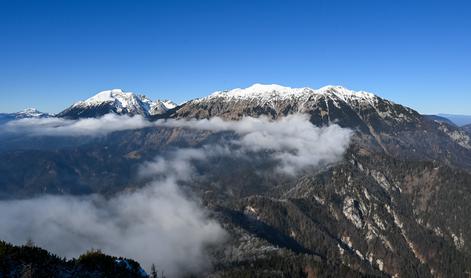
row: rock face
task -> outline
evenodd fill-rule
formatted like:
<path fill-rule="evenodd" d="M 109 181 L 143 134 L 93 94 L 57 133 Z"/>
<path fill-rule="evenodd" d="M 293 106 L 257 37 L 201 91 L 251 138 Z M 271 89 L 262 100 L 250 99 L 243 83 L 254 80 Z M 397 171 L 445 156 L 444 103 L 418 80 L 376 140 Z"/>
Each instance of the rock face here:
<path fill-rule="evenodd" d="M 316 175 L 307 175 L 290 184 L 279 184 L 268 191 L 241 198 L 232 210 L 242 212 L 238 218 L 232 217 L 231 222 L 265 240 L 264 248 L 269 254 L 279 254 L 284 250 L 307 256 L 314 254 L 330 262 L 339 262 L 361 272 L 373 275 L 404 276 L 430 277 L 443 276 L 461 276 L 468 271 L 470 261 L 469 233 L 470 221 L 464 220 L 464 211 L 471 209 L 467 203 L 470 195 L 471 176 L 467 172 L 462 172 L 427 162 L 405 162 L 392 159 L 387 156 L 370 155 L 364 156 L 355 151 L 348 154 L 344 163 Z M 282 236 L 273 237 L 273 230 L 289 238 L 284 240 Z M 257 249 L 253 246 L 252 253 Z"/>
<path fill-rule="evenodd" d="M 164 100 L 159 100 L 153 101 L 145 96 L 136 94 L 129 92 L 124 92 L 120 89 L 112 89 L 114 90 L 103 91 L 84 101 L 80 101 L 74 104 L 70 107 L 59 113 L 57 116 L 71 119 L 97 117 L 110 113 L 114 113 L 120 115 L 131 115 L 129 116 L 139 115 L 147 117 L 164 113 L 168 110 L 175 107 L 176 105 L 170 101 Z"/>

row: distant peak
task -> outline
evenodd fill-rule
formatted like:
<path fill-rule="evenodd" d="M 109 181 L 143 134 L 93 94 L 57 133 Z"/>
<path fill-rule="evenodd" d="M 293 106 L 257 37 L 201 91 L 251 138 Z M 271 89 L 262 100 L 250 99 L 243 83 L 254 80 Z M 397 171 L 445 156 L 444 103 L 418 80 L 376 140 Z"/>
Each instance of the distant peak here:
<path fill-rule="evenodd" d="M 33 108 L 29 107 L 31 108 L 26 108 L 20 111 L 20 112 L 25 113 L 40 113 L 40 111 L 39 111 L 35 108 Z"/>
<path fill-rule="evenodd" d="M 74 112 L 70 112 L 70 109 L 83 110 L 92 110 L 98 107 L 104 111 L 97 112 L 99 115 L 112 112 L 120 114 L 124 114 L 135 115 L 139 114 L 145 116 L 159 114 L 163 113 L 176 106 L 173 102 L 169 101 L 156 100 L 154 101 L 142 94 L 138 94 L 131 92 L 127 92 L 121 89 L 117 88 L 99 92 L 93 96 L 83 101 L 79 101 L 73 104 L 69 109 L 64 111 L 61 115 L 67 115 L 67 113 L 76 113 Z M 92 115 L 95 115 L 93 111 Z"/>
<path fill-rule="evenodd" d="M 45 117 L 49 116 L 49 114 L 42 112 L 41 112 L 35 108 L 26 108 L 22 110 L 16 113 L 15 113 L 17 118 L 22 118 L 39 117 Z"/>

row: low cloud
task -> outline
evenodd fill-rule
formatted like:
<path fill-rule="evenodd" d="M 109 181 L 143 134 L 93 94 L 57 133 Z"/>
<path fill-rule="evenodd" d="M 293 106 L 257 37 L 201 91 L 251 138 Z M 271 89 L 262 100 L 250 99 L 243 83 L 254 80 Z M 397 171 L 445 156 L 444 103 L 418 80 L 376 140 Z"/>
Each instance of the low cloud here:
<path fill-rule="evenodd" d="M 4 201 L 0 202 L 0 210 L 2 214 L 0 221 L 0 239 L 17 244 L 24 244 L 26 239 L 32 239 L 34 243 L 62 256 L 76 257 L 91 248 L 98 248 L 111 255 L 128 257 L 139 261 L 147 270 L 154 263 L 172 278 L 188 272 L 198 272 L 209 266 L 210 260 L 205 249 L 210 245 L 222 243 L 226 235 L 220 224 L 210 218 L 205 210 L 194 200 L 190 200 L 181 192 L 173 177 L 170 176 L 162 180 L 152 182 L 145 188 L 133 193 L 127 193 L 108 199 L 96 195 L 84 197 L 68 196 L 47 196 L 26 200 Z"/>
<path fill-rule="evenodd" d="M 195 200 L 189 198 L 179 187 L 180 182 L 191 182 L 195 172 L 194 161 L 206 161 L 215 156 L 237 156 L 248 158 L 257 153 L 262 153 L 277 162 L 276 172 L 293 175 L 308 167 L 318 167 L 339 161 L 349 144 L 352 131 L 335 125 L 319 128 L 311 124 L 307 115 L 296 114 L 275 121 L 265 117 L 255 118 L 246 117 L 238 121 L 225 121 L 219 118 L 204 120 L 164 120 L 151 123 L 140 117 L 133 117 L 108 115 L 98 119 L 73 120 L 49 119 L 33 119 L 16 121 L 9 126 L 34 135 L 55 135 L 68 136 L 85 135 L 96 136 L 119 130 L 140 128 L 148 126 L 205 130 L 216 132 L 232 132 L 235 136 L 195 148 L 181 148 L 141 165 L 139 175 L 153 180 L 149 185 L 132 193 L 123 193 L 110 199 L 105 199 L 97 195 L 83 197 L 65 196 L 47 196 L 26 200 L 0 201 L 0 238 L 21 245 L 30 237 L 35 243 L 62 256 L 74 257 L 91 248 L 98 248 L 111 255 L 131 257 L 148 269 L 153 262 L 173 277 L 188 271 L 199 271 L 208 266 L 209 259 L 206 250 L 207 246 L 223 242 L 226 235 L 220 224 L 210 218 L 207 211 Z"/>
<path fill-rule="evenodd" d="M 2 132 L 13 133 L 18 133 L 33 136 L 102 136 L 117 131 L 137 129 L 147 127 L 153 124 L 139 115 L 133 116 L 111 114 L 107 114 L 99 118 L 89 118 L 74 120 L 53 117 L 49 118 L 28 118 L 10 121 L 1 126 Z"/>
<path fill-rule="evenodd" d="M 250 117 L 246 117 L 238 121 L 225 121 L 219 118 L 215 118 L 198 120 L 194 119 L 188 120 L 176 120 L 174 119 L 157 121 L 156 126 L 175 127 L 208 130 L 213 132 L 228 131 L 235 132 L 239 137 L 233 140 L 231 144 L 238 146 L 245 152 L 271 152 L 272 157 L 280 163 L 277 170 L 289 174 L 294 174 L 306 167 L 316 167 L 336 162 L 341 159 L 350 142 L 352 131 L 335 125 L 320 128 L 313 125 L 309 120 L 309 116 L 305 114 L 292 114 L 275 121 L 265 117 L 254 118 Z"/>

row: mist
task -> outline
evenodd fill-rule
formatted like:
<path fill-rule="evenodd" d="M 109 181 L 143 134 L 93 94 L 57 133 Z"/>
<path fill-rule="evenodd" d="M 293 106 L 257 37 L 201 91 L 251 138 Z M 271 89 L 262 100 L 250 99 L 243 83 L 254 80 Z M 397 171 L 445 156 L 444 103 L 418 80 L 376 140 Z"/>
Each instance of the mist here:
<path fill-rule="evenodd" d="M 263 152 L 276 162 L 276 168 L 271 170 L 288 175 L 295 175 L 308 167 L 319 167 L 340 161 L 349 144 L 352 131 L 335 125 L 319 128 L 310 123 L 308 115 L 296 114 L 275 120 L 264 117 L 256 118 L 247 117 L 237 121 L 225 121 L 219 118 L 204 120 L 165 120 L 149 122 L 140 117 L 108 115 L 97 119 L 74 120 L 50 119 L 31 119 L 14 121 L 9 127 L 31 135 L 74 136 L 81 135 L 96 136 L 119 130 L 147 127 L 162 128 L 181 128 L 203 130 L 214 132 L 231 132 L 237 135 L 228 140 L 223 140 L 192 148 L 179 148 L 140 165 L 138 177 L 153 180 L 144 187 L 133 192 L 122 193 L 107 199 L 98 195 L 80 196 L 52 196 L 48 195 L 26 200 L 0 201 L 0 239 L 17 244 L 24 244 L 29 238 L 37 245 L 61 256 L 75 257 L 92 248 L 100 249 L 107 254 L 135 259 L 148 270 L 152 263 L 173 277 L 189 272 L 199 272 L 210 267 L 211 260 L 206 248 L 210 246 L 222 246 L 228 235 L 222 227 L 189 191 L 182 192 L 180 182 L 191 182 L 195 172 L 194 161 L 206 161 L 215 156 L 237 156 L 249 158 L 255 153 Z"/>
<path fill-rule="evenodd" d="M 292 114 L 277 120 L 273 120 L 264 116 L 257 118 L 249 117 L 245 117 L 238 121 L 226 121 L 219 118 L 203 119 L 179 120 L 171 119 L 158 121 L 155 126 L 175 127 L 207 130 L 215 132 L 226 131 L 231 131 L 237 133 L 238 137 L 229 143 L 240 147 L 244 153 L 252 152 L 269 151 L 274 159 L 280 163 L 276 170 L 283 173 L 293 175 L 307 167 L 317 167 L 340 161 L 350 142 L 352 131 L 334 124 L 326 127 L 316 127 L 309 120 L 309 116 L 305 114 Z M 212 149 L 207 146 L 206 149 Z"/>
<path fill-rule="evenodd" d="M 30 238 L 35 244 L 61 256 L 76 257 L 92 248 L 101 250 L 107 254 L 135 259 L 148 271 L 153 263 L 171 277 L 178 276 L 187 272 L 201 272 L 210 265 L 210 259 L 206 251 L 209 246 L 221 244 L 227 235 L 218 222 L 209 217 L 207 212 L 196 200 L 192 200 L 180 191 L 173 177 L 169 176 L 164 179 L 153 182 L 146 187 L 133 193 L 123 193 L 110 199 L 95 195 L 83 197 L 69 196 L 47 196 L 26 200 L 0 201 L 0 239 L 20 245 Z"/>
<path fill-rule="evenodd" d="M 23 134 L 29 136 L 102 136 L 117 131 L 137 129 L 147 127 L 153 124 L 140 115 L 132 116 L 111 114 L 107 114 L 98 118 L 86 118 L 74 120 L 53 117 L 47 118 L 27 118 L 15 120 L 7 122 L 0 127 L 1 131 L 6 133 Z"/>

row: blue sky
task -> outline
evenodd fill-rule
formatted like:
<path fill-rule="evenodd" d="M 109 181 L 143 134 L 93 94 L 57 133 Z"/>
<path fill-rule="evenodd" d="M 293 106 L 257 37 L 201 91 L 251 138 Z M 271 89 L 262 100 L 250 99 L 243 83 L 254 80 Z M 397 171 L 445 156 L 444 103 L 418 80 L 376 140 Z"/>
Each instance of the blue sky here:
<path fill-rule="evenodd" d="M 471 114 L 471 3 L 467 1 L 338 0 L 286 1 L 235 0 L 187 1 L 46 1 L 0 0 L 0 112 L 10 112 L 31 106 L 47 112 L 57 112 L 76 101 L 87 98 L 101 90 L 117 88 L 146 94 L 152 98 L 168 98 L 177 102 L 206 95 L 215 90 L 249 86 L 254 83 L 275 83 L 295 87 L 319 87 L 330 84 L 343 86 L 357 90 L 366 90 L 426 113 L 448 113 Z"/>

